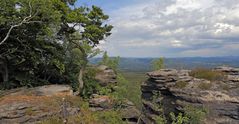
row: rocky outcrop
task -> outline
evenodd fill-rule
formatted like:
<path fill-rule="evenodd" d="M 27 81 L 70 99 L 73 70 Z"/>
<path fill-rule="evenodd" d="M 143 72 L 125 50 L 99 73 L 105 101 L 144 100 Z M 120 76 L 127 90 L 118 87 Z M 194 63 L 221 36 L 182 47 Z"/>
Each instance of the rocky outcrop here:
<path fill-rule="evenodd" d="M 152 103 L 152 99 L 155 94 L 155 92 L 159 92 L 161 94 L 156 99 L 162 104 L 163 112 L 166 116 L 171 112 L 183 112 L 183 108 L 186 106 L 204 107 L 209 110 L 205 123 L 212 124 L 229 124 L 239 124 L 239 70 L 235 68 L 227 67 L 219 67 L 214 69 L 214 71 L 221 72 L 226 76 L 222 80 L 216 81 L 211 81 L 203 79 L 198 79 L 193 77 L 189 75 L 190 70 L 186 70 L 164 69 L 147 73 L 150 78 L 141 85 L 142 92 L 143 106 L 143 111 L 150 121 L 154 122 L 154 117 L 163 113 Z"/>
<path fill-rule="evenodd" d="M 62 113 L 61 108 L 62 98 L 64 98 L 72 96 L 73 92 L 70 86 L 64 85 L 46 85 L 48 86 L 44 86 L 33 88 L 22 88 L 5 91 L 0 97 L 0 123 L 3 124 L 34 124 L 52 116 L 60 116 L 61 118 Z M 67 115 L 74 115 L 78 113 L 79 112 L 79 108 L 70 106 L 66 106 L 66 109 Z"/>
<path fill-rule="evenodd" d="M 100 111 L 104 110 L 111 109 L 113 108 L 113 104 L 114 104 L 112 99 L 108 96 L 102 96 L 95 94 L 94 93 L 93 98 L 92 97 L 89 101 L 90 106 L 92 111 Z"/>
<path fill-rule="evenodd" d="M 117 108 L 122 117 L 123 118 L 121 119 L 130 124 L 136 124 L 138 121 L 140 117 L 141 113 L 132 102 L 131 102 L 126 99 L 122 101 L 118 101 L 110 96 L 97 94 L 93 94 L 91 99 L 89 101 L 89 105 L 91 110 L 94 111 L 104 111 L 113 110 Z M 110 93 L 114 93 L 115 91 L 114 87 L 115 89 L 117 86 L 117 79 L 116 81 L 117 76 L 113 69 L 110 68 L 104 65 L 99 65 L 101 66 L 96 67 L 97 71 L 95 78 L 103 88 L 104 87 L 110 88 Z"/>
<path fill-rule="evenodd" d="M 97 67 L 97 72 L 95 78 L 100 84 L 102 86 L 106 86 L 110 84 L 116 84 L 117 80 L 116 82 L 116 76 L 117 78 L 116 74 L 113 69 L 109 68 L 110 67 L 103 65 L 101 65 Z"/>

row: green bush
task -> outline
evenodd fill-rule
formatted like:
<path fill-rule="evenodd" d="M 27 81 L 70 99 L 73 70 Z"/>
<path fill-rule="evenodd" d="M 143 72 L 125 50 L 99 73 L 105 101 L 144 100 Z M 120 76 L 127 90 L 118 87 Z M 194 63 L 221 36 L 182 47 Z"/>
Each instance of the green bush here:
<path fill-rule="evenodd" d="M 197 69 L 193 69 L 190 73 L 189 72 L 190 76 L 197 78 L 206 79 L 210 81 L 215 81 L 222 80 L 224 78 L 224 74 L 221 72 L 214 71 L 209 69 L 201 68 L 195 68 Z"/>
<path fill-rule="evenodd" d="M 121 117 L 120 112 L 114 111 L 101 111 L 103 112 L 98 112 L 97 115 L 98 119 L 104 124 L 127 124 L 127 123 L 123 121 Z"/>
<path fill-rule="evenodd" d="M 179 113 L 176 117 L 175 115 L 172 111 L 170 114 L 171 121 L 172 119 L 172 124 L 185 124 L 189 123 L 189 119 L 186 115 L 185 117 L 182 113 Z"/>
<path fill-rule="evenodd" d="M 116 72 L 118 71 L 119 61 L 120 61 L 120 57 L 114 57 L 110 58 L 107 53 L 108 52 L 104 52 L 103 57 L 102 55 L 102 60 L 98 63 L 101 65 L 105 65 L 111 68 Z"/>
<path fill-rule="evenodd" d="M 165 67 L 164 62 L 164 58 L 162 57 L 157 59 L 152 60 L 151 65 L 153 70 L 157 70 L 162 69 Z"/>
<path fill-rule="evenodd" d="M 175 84 L 176 89 L 177 88 L 181 88 L 179 89 L 184 88 L 188 85 L 188 82 L 182 81 L 178 82 Z"/>
<path fill-rule="evenodd" d="M 161 115 L 162 116 L 156 116 L 158 117 L 154 118 L 156 124 L 166 124 L 167 122 L 166 118 L 165 117 Z"/>
<path fill-rule="evenodd" d="M 212 87 L 212 83 L 200 83 L 198 86 L 199 89 L 204 90 L 208 90 Z"/>
<path fill-rule="evenodd" d="M 84 75 L 83 79 L 84 81 L 84 87 L 81 92 L 82 97 L 84 98 L 88 98 L 93 94 L 97 92 L 100 86 L 98 82 L 95 80 L 95 76 L 97 72 L 97 70 L 93 68 L 88 68 L 85 74 Z"/>
<path fill-rule="evenodd" d="M 189 118 L 189 124 L 201 124 L 204 119 L 205 119 L 208 112 L 208 110 L 204 108 L 200 108 L 192 106 L 188 106 L 184 107 L 185 116 L 188 118 Z"/>

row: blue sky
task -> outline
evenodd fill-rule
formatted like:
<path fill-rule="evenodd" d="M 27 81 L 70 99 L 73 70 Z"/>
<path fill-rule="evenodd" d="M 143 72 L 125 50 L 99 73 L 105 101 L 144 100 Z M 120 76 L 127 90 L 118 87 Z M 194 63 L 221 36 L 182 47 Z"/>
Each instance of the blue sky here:
<path fill-rule="evenodd" d="M 238 0 L 163 0 L 79 0 L 76 6 L 85 5 L 96 5 L 102 8 L 110 17 L 108 23 L 112 24 L 114 28 L 112 32 L 113 34 L 104 41 L 102 43 L 99 47 L 103 50 L 107 50 L 111 56 L 132 57 L 176 57 L 215 56 L 238 56 L 239 50 L 239 4 Z"/>

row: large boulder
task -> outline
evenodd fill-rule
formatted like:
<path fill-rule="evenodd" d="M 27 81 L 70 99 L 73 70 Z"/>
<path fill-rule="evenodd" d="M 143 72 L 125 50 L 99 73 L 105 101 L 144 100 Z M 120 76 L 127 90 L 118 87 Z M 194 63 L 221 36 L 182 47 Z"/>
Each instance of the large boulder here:
<path fill-rule="evenodd" d="M 218 81 L 210 81 L 203 79 L 199 79 L 189 76 L 190 70 L 186 70 L 164 69 L 148 73 L 149 79 L 143 83 L 141 87 L 142 91 L 143 107 L 143 111 L 148 118 L 153 121 L 153 115 L 158 115 L 162 114 L 157 109 L 159 108 L 153 106 L 152 99 L 155 94 L 155 92 L 159 92 L 160 94 L 158 98 L 163 107 L 164 113 L 167 117 L 171 111 L 177 113 L 183 111 L 184 106 L 206 107 L 209 112 L 205 122 L 209 124 L 214 123 L 225 123 L 235 124 L 239 123 L 239 71 L 237 68 L 227 67 L 219 67 L 214 69 L 214 71 L 219 71 L 224 73 L 226 78 Z"/>

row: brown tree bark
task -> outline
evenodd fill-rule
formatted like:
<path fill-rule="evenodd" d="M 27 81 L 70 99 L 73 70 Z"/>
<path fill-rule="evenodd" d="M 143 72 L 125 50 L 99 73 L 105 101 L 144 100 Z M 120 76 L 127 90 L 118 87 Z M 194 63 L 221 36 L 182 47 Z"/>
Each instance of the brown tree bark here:
<path fill-rule="evenodd" d="M 85 69 L 85 67 L 82 67 L 80 70 L 78 77 L 79 89 L 79 93 L 82 88 L 83 90 L 84 85 L 83 76 Z"/>

